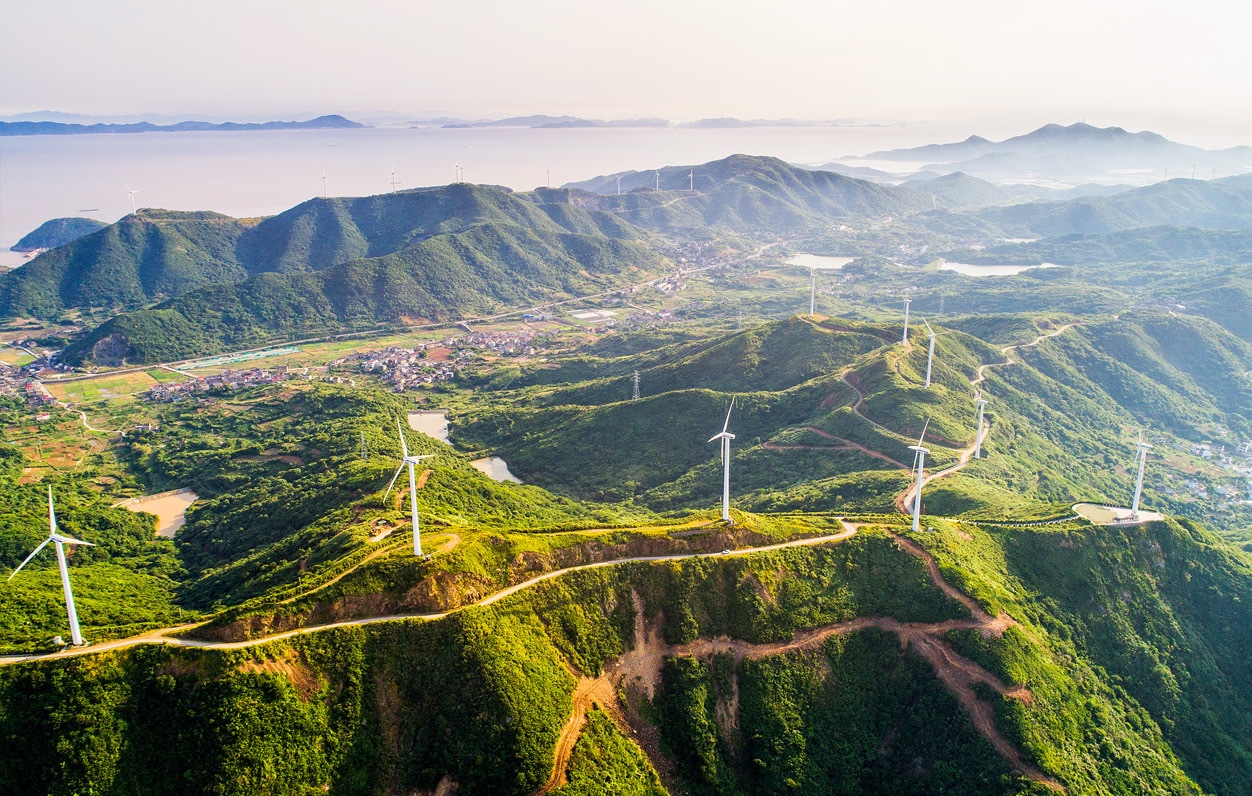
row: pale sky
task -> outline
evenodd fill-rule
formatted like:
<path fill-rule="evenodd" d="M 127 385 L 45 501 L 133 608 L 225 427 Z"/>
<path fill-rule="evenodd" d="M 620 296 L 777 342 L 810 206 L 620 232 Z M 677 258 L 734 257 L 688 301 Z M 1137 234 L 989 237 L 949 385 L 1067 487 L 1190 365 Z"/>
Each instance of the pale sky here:
<path fill-rule="evenodd" d="M 18 0 L 0 10 L 0 115 L 39 110 L 102 114 L 152 113 L 221 118 L 292 117 L 299 114 L 442 111 L 467 117 L 541 113 L 606 117 L 657 116 L 680 119 L 720 116 L 756 117 L 1077 121 L 1163 130 L 1194 128 L 1252 144 L 1252 4 L 1238 0 L 883 0 L 854 2 L 706 0 L 408 0 L 214 0 L 199 3 L 171 0 Z"/>

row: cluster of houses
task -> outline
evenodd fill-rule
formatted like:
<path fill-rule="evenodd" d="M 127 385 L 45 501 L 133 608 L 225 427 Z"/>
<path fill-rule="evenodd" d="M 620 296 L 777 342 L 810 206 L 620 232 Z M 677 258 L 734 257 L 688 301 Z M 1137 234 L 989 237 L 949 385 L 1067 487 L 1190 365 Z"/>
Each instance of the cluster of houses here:
<path fill-rule="evenodd" d="M 236 390 L 248 387 L 278 383 L 289 377 L 289 369 L 286 365 L 271 369 L 225 370 L 220 374 L 206 377 L 190 376 L 186 381 L 161 383 L 152 387 L 147 394 L 148 399 L 155 402 L 173 402 L 211 391 Z"/>
<path fill-rule="evenodd" d="M 536 352 L 535 343 L 538 333 L 528 330 L 516 331 L 470 332 L 460 337 L 446 337 L 441 340 L 422 343 L 410 348 L 391 346 L 383 349 L 353 354 L 335 364 L 356 363 L 359 372 L 379 374 L 385 382 L 400 391 L 456 378 L 478 351 L 491 351 L 503 356 L 533 356 Z"/>

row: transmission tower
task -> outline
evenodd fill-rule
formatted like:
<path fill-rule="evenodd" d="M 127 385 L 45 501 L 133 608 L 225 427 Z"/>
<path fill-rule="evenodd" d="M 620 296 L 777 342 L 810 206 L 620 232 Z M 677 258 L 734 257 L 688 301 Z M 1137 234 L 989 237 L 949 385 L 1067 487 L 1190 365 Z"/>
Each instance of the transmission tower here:
<path fill-rule="evenodd" d="M 640 399 L 640 388 L 639 390 L 640 380 L 639 373 L 636 369 L 633 376 L 633 387 L 632 400 L 636 401 Z"/>

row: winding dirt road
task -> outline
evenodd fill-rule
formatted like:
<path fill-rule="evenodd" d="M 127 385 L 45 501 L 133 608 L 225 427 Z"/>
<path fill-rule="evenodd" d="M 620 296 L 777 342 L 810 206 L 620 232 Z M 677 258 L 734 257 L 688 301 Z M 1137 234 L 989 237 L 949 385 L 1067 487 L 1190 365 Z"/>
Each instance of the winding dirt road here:
<path fill-rule="evenodd" d="M 44 654 L 0 656 L 0 666 L 32 661 L 52 660 L 118 650 L 144 644 L 156 644 L 207 649 L 243 649 L 283 639 L 345 627 L 360 626 L 393 621 L 428 621 L 444 618 L 472 606 L 487 606 L 540 583 L 571 572 L 633 563 L 675 561 L 687 559 L 733 557 L 791 548 L 829 544 L 847 539 L 857 531 L 855 527 L 845 523 L 845 529 L 839 533 L 793 540 L 776 544 L 709 553 L 689 553 L 655 556 L 641 556 L 589 563 L 551 571 L 493 593 L 479 601 L 444 612 L 427 614 L 395 614 L 364 618 L 312 626 L 236 642 L 205 641 L 175 637 L 171 634 L 188 630 L 200 625 L 190 624 L 156 630 L 138 636 Z"/>
<path fill-rule="evenodd" d="M 651 698 L 667 657 L 690 656 L 706 659 L 718 654 L 731 654 L 737 666 L 740 661 L 814 650 L 831 636 L 875 628 L 897 635 L 903 649 L 911 648 L 931 665 L 940 681 L 953 693 L 975 727 L 1010 764 L 1027 777 L 1054 790 L 1064 793 L 1063 785 L 1033 765 L 1019 749 L 1001 733 L 995 721 L 995 707 L 978 696 L 974 687 L 981 682 L 1003 696 L 1031 705 L 1034 695 L 1023 685 L 1010 685 L 954 650 L 945 635 L 959 629 L 974 629 L 985 637 L 998 637 L 1017 622 L 1004 612 L 992 618 L 980 604 L 944 580 L 933 557 L 913 541 L 893 533 L 892 537 L 903 550 L 921 559 L 932 582 L 949 597 L 959 602 L 970 612 L 971 619 L 926 623 L 907 623 L 888 617 L 861 617 L 797 632 L 789 640 L 757 644 L 727 637 L 701 639 L 678 645 L 664 643 L 658 622 L 647 628 L 640 598 L 635 594 L 635 637 L 630 650 L 607 665 L 598 677 L 579 676 L 573 699 L 573 708 L 554 749 L 554 769 L 548 781 L 531 795 L 546 794 L 566 783 L 570 757 L 593 704 L 605 710 L 627 736 L 652 735 L 654 729 L 624 716 L 617 695 L 625 686 L 640 687 Z M 666 761 L 653 757 L 653 766 L 663 771 Z M 731 707 L 727 721 L 737 721 L 737 708 Z M 640 744 L 652 756 L 653 743 Z"/>

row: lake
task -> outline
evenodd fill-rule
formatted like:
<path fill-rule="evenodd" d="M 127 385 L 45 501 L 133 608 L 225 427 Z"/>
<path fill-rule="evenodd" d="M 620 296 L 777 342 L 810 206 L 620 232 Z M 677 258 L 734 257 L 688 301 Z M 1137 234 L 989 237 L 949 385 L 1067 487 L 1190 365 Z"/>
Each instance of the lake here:
<path fill-rule="evenodd" d="M 853 257 L 841 257 L 806 254 L 799 254 L 787 259 L 787 264 L 818 270 L 840 270 L 857 258 Z"/>
<path fill-rule="evenodd" d="M 939 267 L 939 271 L 950 271 L 973 277 L 1000 276 L 1008 276 L 1017 275 L 1025 271 L 1037 268 L 1052 268 L 1063 267 L 1057 264 L 1045 263 L 1038 265 L 1010 265 L 988 264 L 987 265 L 958 263 L 943 261 Z"/>
<path fill-rule="evenodd" d="M 323 192 L 323 173 L 330 196 L 361 196 L 390 191 L 393 168 L 401 189 L 450 183 L 459 162 L 465 180 L 527 190 L 543 185 L 550 170 L 553 186 L 625 170 L 644 170 L 659 166 L 702 163 L 737 153 L 772 155 L 794 163 L 825 163 L 842 156 L 963 138 L 972 130 L 921 123 L 907 126 L 857 127 L 767 127 L 712 129 L 672 128 L 596 128 L 576 129 L 482 128 L 459 129 L 378 127 L 369 129 L 107 134 L 0 137 L 0 264 L 18 265 L 25 261 L 22 254 L 7 251 L 19 238 L 52 217 L 81 216 L 112 223 L 130 211 L 127 186 L 137 191 L 136 206 L 183 210 L 212 210 L 237 217 L 274 215 Z"/>
<path fill-rule="evenodd" d="M 449 441 L 449 424 L 445 411 L 412 411 L 408 413 L 408 423 L 411 429 L 427 435 L 449 445 L 453 444 Z"/>
<path fill-rule="evenodd" d="M 493 480 L 502 482 L 523 483 L 510 472 L 506 462 L 500 457 L 488 457 L 471 461 L 470 464 Z"/>

